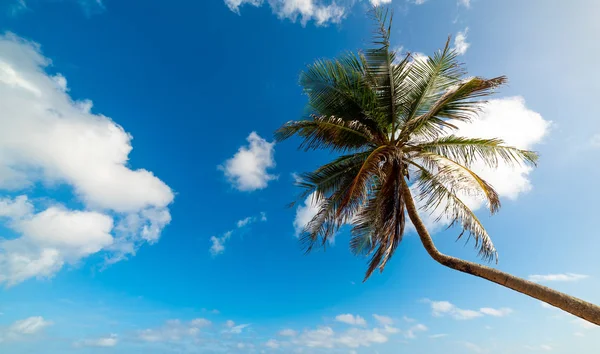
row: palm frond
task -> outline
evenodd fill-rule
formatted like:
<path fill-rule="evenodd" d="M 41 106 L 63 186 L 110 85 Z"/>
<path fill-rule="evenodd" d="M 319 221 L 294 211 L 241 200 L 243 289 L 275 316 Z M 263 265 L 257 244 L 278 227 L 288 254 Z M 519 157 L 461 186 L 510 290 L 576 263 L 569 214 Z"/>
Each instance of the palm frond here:
<path fill-rule="evenodd" d="M 339 190 L 346 178 L 352 179 L 358 172 L 365 161 L 371 153 L 371 150 L 353 154 L 340 156 L 333 161 L 322 166 L 312 172 L 303 173 L 299 174 L 299 180 L 296 185 L 305 189 L 298 199 L 303 199 L 313 192 L 318 191 L 321 195 L 328 196 Z"/>
<path fill-rule="evenodd" d="M 473 100 L 493 93 L 494 89 L 506 82 L 506 77 L 502 76 L 491 79 L 487 79 L 475 77 L 464 80 L 448 88 L 426 112 L 417 117 L 408 121 L 403 128 L 403 136 L 407 137 L 413 134 L 430 138 L 435 138 L 444 133 L 448 128 L 453 129 L 450 123 L 443 120 L 469 121 L 476 113 L 480 111 L 484 102 L 479 100 Z"/>
<path fill-rule="evenodd" d="M 497 213 L 501 205 L 499 196 L 492 186 L 467 167 L 453 160 L 443 156 L 428 152 L 418 152 L 411 161 L 418 164 L 415 160 L 420 160 L 427 170 L 432 171 L 437 175 L 445 175 L 446 179 L 454 184 L 453 189 L 473 190 L 477 190 L 481 191 L 486 199 L 491 214 Z"/>
<path fill-rule="evenodd" d="M 299 121 L 289 121 L 281 127 L 275 132 L 275 137 L 277 141 L 283 141 L 295 135 L 299 136 L 304 139 L 300 146 L 306 150 L 327 149 L 334 151 L 345 152 L 349 150 L 365 149 L 370 145 L 377 144 L 376 140 L 367 127 L 366 127 L 358 121 L 350 121 L 331 116 L 321 116 L 313 115 L 312 119 L 308 119 Z"/>
<path fill-rule="evenodd" d="M 406 80 L 409 85 L 406 97 L 404 111 L 404 125 L 400 134 L 400 138 L 406 141 L 412 130 L 404 128 L 408 125 L 409 127 L 415 124 L 413 121 L 428 111 L 433 105 L 448 89 L 457 84 L 464 73 L 464 69 L 456 62 L 457 53 L 449 47 L 450 41 L 450 36 L 443 50 L 436 52 L 433 57 L 429 57 L 423 60 L 413 60 L 408 69 L 408 74 Z"/>
<path fill-rule="evenodd" d="M 322 116 L 332 116 L 351 121 L 359 121 L 369 129 L 376 136 L 379 132 L 376 117 L 378 113 L 377 108 L 377 98 L 365 78 L 366 69 L 362 57 L 348 53 L 335 60 L 318 60 L 307 68 L 300 76 L 300 83 L 309 99 L 309 105 L 316 114 Z"/>
<path fill-rule="evenodd" d="M 394 154 L 396 149 L 392 146 L 386 145 L 382 145 L 372 150 L 370 155 L 366 159 L 351 183 L 345 196 L 341 203 L 341 208 L 345 207 L 351 201 L 364 201 L 368 195 L 369 189 L 369 183 L 377 174 L 380 170 L 381 164 L 391 157 L 389 156 Z"/>
<path fill-rule="evenodd" d="M 455 161 L 468 167 L 477 161 L 483 162 L 488 166 L 494 168 L 498 167 L 498 163 L 501 161 L 509 165 L 520 165 L 525 164 L 536 165 L 538 157 L 536 152 L 514 148 L 515 147 L 505 146 L 503 140 L 498 139 L 469 138 L 451 135 L 431 141 L 414 145 L 409 148 L 418 151 L 430 152 L 447 158 Z"/>
<path fill-rule="evenodd" d="M 497 251 L 489 235 L 475 214 L 461 199 L 456 192 L 447 187 L 448 183 L 448 176 L 441 174 L 434 175 L 418 164 L 414 164 L 419 168 L 419 177 L 415 185 L 420 192 L 417 197 L 423 209 L 432 213 L 438 213 L 436 221 L 440 221 L 442 217 L 447 216 L 450 222 L 449 227 L 459 223 L 463 230 L 458 237 L 460 239 L 465 232 L 475 239 L 475 247 L 479 249 L 479 256 L 486 260 L 491 260 L 498 259 Z"/>

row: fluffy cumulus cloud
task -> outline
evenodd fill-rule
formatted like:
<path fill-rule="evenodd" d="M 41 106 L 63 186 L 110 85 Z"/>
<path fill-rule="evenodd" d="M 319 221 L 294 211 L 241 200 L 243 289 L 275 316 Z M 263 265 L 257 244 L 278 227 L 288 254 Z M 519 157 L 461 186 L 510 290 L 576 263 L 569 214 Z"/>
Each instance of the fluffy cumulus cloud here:
<path fill-rule="evenodd" d="M 447 301 L 433 301 L 426 299 L 422 302 L 429 303 L 433 317 L 438 317 L 449 316 L 458 320 L 469 320 L 484 316 L 501 317 L 507 316 L 513 312 L 513 310 L 509 308 L 500 308 L 498 309 L 486 307 L 478 310 L 474 310 L 462 309 Z"/>
<path fill-rule="evenodd" d="M 324 26 L 333 23 L 340 23 L 342 19 L 346 16 L 348 9 L 343 6 L 337 5 L 335 1 L 315 0 L 224 0 L 229 9 L 237 14 L 241 14 L 240 8 L 245 5 L 249 5 L 259 7 L 266 3 L 268 4 L 275 15 L 282 19 L 288 19 L 294 22 L 299 21 L 304 27 L 309 21 L 313 21 L 318 26 Z M 371 0 L 373 2 L 388 3 L 392 0 Z"/>
<path fill-rule="evenodd" d="M 531 275 L 528 277 L 530 281 L 541 283 L 544 282 L 573 282 L 585 279 L 589 277 L 588 275 L 579 274 L 573 273 L 560 273 L 558 274 L 536 275 Z"/>
<path fill-rule="evenodd" d="M 287 328 L 280 331 L 278 340 L 272 340 L 264 344 L 268 347 L 283 349 L 288 347 L 296 348 L 298 352 L 321 352 L 320 350 L 328 352 L 337 352 L 337 350 L 348 350 L 352 353 L 354 349 L 369 347 L 388 342 L 392 337 L 400 335 L 410 339 L 416 338 L 417 333 L 429 330 L 423 324 L 415 323 L 411 324 L 409 328 L 402 330 L 392 326 L 394 322 L 391 317 L 377 314 L 372 316 L 377 322 L 371 326 L 362 316 L 348 314 L 342 314 L 335 317 L 336 323 L 329 325 L 322 325 L 311 328 L 305 328 L 302 332 Z"/>
<path fill-rule="evenodd" d="M 50 60 L 42 55 L 39 44 L 26 41 L 10 33 L 0 36 L 0 104 L 3 108 L 0 115 L 0 191 L 17 197 L 0 197 L 0 222 L 17 233 L 18 237 L 9 239 L 0 234 L 0 283 L 12 285 L 32 277 L 50 277 L 66 263 L 75 263 L 87 256 L 104 251 L 113 262 L 134 253 L 141 244 L 157 242 L 162 230 L 171 220 L 168 206 L 173 200 L 173 191 L 150 171 L 129 168 L 128 156 L 132 149 L 130 134 L 108 117 L 92 112 L 92 102 L 88 100 L 76 101 L 70 97 L 66 78 L 59 74 L 49 75 L 46 70 L 51 64 Z M 80 210 L 72 210 L 55 201 L 41 203 L 26 194 L 35 186 L 46 186 L 68 185 L 76 197 L 85 207 Z"/>
<path fill-rule="evenodd" d="M 453 48 L 458 54 L 463 55 L 465 54 L 470 46 L 470 43 L 467 42 L 468 27 L 462 31 L 458 32 L 454 39 L 454 46 Z"/>
<path fill-rule="evenodd" d="M 266 188 L 269 182 L 277 178 L 277 176 L 269 174 L 267 170 L 275 167 L 274 152 L 274 143 L 270 143 L 259 136 L 256 132 L 252 132 L 247 138 L 248 146 L 242 146 L 234 156 L 219 167 L 231 183 L 233 187 L 241 191 L 253 191 Z"/>
<path fill-rule="evenodd" d="M 549 131 L 552 122 L 544 120 L 540 114 L 527 108 L 522 97 L 517 96 L 508 98 L 491 100 L 485 105 L 482 113 L 471 123 L 458 123 L 459 135 L 467 137 L 494 138 L 500 138 L 508 145 L 523 149 L 533 149 L 539 144 Z M 528 177 L 532 169 L 525 166 L 519 166 L 513 167 L 501 164 L 497 169 L 491 169 L 481 165 L 473 165 L 473 170 L 479 174 L 487 181 L 491 183 L 502 197 L 515 199 L 522 193 L 529 191 L 532 187 Z"/>
<path fill-rule="evenodd" d="M 492 99 L 484 106 L 482 112 L 470 122 L 455 122 L 459 130 L 454 134 L 465 137 L 498 138 L 503 140 L 507 145 L 523 149 L 534 150 L 547 134 L 551 126 L 551 122 L 544 120 L 540 114 L 527 108 L 522 97 L 517 96 L 500 99 Z M 531 190 L 532 186 L 528 175 L 534 170 L 530 167 L 523 165 L 512 166 L 500 161 L 497 168 L 490 168 L 481 162 L 477 161 L 472 164 L 471 169 L 493 186 L 501 198 L 516 200 L 518 196 Z M 427 227 L 434 232 L 439 230 L 445 225 L 449 224 L 449 220 L 445 216 L 438 219 L 439 211 L 434 211 L 433 213 L 423 214 L 423 219 Z M 472 195 L 461 195 L 463 202 L 473 210 L 478 210 L 486 204 L 482 196 Z"/>
<path fill-rule="evenodd" d="M 367 323 L 366 323 L 365 319 L 360 316 L 356 316 L 351 314 L 340 314 L 335 317 L 335 320 L 339 322 L 345 323 L 350 325 L 361 326 L 366 326 Z"/>
<path fill-rule="evenodd" d="M 302 346 L 310 348 L 325 348 L 329 349 L 336 348 L 349 348 L 368 347 L 374 344 L 388 342 L 388 334 L 383 330 L 379 328 L 365 329 L 355 328 L 351 328 L 343 332 L 336 333 L 332 327 L 323 326 L 316 329 L 306 330 L 291 342 L 297 346 Z"/>

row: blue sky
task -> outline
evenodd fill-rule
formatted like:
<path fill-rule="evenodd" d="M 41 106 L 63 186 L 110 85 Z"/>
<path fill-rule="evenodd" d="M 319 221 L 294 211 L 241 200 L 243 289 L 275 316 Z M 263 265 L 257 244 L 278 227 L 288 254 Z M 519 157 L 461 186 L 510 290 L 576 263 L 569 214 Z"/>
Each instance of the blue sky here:
<path fill-rule="evenodd" d="M 0 353 L 217 353 L 221 352 L 386 353 L 596 353 L 600 350 L 599 329 L 497 285 L 443 268 L 428 257 L 414 234 L 407 235 L 386 270 L 361 284 L 367 262 L 350 254 L 347 230 L 340 232 L 331 248 L 304 256 L 295 232 L 311 214 L 311 203 L 286 208 L 299 192 L 294 185 L 294 173 L 311 170 L 330 158 L 326 152 L 298 152 L 296 140 L 275 144 L 271 133 L 283 123 L 302 116 L 306 101 L 297 82 L 299 72 L 314 60 L 367 46 L 371 24 L 365 15 L 370 1 L 269 0 L 153 1 L 77 0 L 1 0 L 0 9 L 0 251 Z M 600 50 L 597 2 L 496 1 L 384 0 L 396 11 L 392 42 L 398 50 L 429 54 L 443 45 L 449 33 L 470 74 L 488 76 L 508 75 L 510 82 L 490 103 L 480 121 L 462 131 L 465 135 L 498 136 L 515 145 L 541 152 L 538 169 L 480 171 L 502 195 L 503 210 L 491 219 L 479 212 L 500 253 L 499 268 L 600 304 L 596 181 L 600 178 L 597 156 L 600 146 L 600 123 L 595 112 L 600 77 L 595 67 Z M 441 251 L 476 261 L 473 246 L 454 241 L 459 232 L 428 221 Z"/>

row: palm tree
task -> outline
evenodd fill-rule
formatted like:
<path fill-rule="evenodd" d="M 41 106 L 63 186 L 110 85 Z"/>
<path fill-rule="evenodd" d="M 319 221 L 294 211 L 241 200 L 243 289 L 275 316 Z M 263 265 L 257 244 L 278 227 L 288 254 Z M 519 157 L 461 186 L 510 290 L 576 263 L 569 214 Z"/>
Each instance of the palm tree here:
<path fill-rule="evenodd" d="M 474 241 L 481 257 L 487 261 L 497 260 L 497 253 L 490 237 L 473 211 L 460 198 L 466 194 L 480 193 L 492 214 L 500 209 L 499 196 L 492 186 L 471 170 L 474 162 L 479 161 L 494 169 L 499 163 L 535 165 L 538 157 L 535 152 L 507 146 L 499 139 L 467 138 L 458 135 L 456 122 L 469 122 L 481 110 L 484 98 L 507 81 L 503 76 L 494 78 L 468 77 L 457 61 L 457 53 L 449 48 L 449 37 L 444 49 L 425 59 L 415 58 L 409 54 L 399 59 L 390 48 L 391 14 L 377 7 L 372 13 L 377 24 L 373 48 L 357 54 L 348 53 L 335 60 L 318 60 L 301 74 L 300 82 L 308 97 L 311 114 L 303 120 L 286 122 L 275 134 L 277 142 L 297 135 L 303 139 L 300 147 L 306 149 L 326 149 L 340 156 L 312 172 L 302 174 L 299 185 L 305 189 L 300 198 L 310 196 L 319 207 L 316 215 L 306 226 L 301 238 L 308 252 L 316 245 L 324 245 L 343 224 L 352 224 L 350 246 L 354 254 L 371 256 L 365 280 L 377 269 L 382 271 L 403 238 L 407 214 L 428 254 L 444 266 L 488 280 L 545 302 L 600 326 L 600 307 L 540 285 L 486 266 L 445 255 L 437 250 L 428 231 L 419 215 L 419 209 L 447 217 Z"/>

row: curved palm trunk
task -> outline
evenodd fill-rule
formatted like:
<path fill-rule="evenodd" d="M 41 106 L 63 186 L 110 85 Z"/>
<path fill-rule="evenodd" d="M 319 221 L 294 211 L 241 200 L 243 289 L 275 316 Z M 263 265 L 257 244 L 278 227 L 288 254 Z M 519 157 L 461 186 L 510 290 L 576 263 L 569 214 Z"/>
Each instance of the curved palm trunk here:
<path fill-rule="evenodd" d="M 600 325 L 600 307 L 596 305 L 568 295 L 538 284 L 483 265 L 463 260 L 443 254 L 437 250 L 430 235 L 418 214 L 417 208 L 415 204 L 409 189 L 406 183 L 404 183 L 403 190 L 405 198 L 407 212 L 425 248 L 431 257 L 444 266 L 485 279 L 542 301 L 554 306 L 597 325 Z"/>

